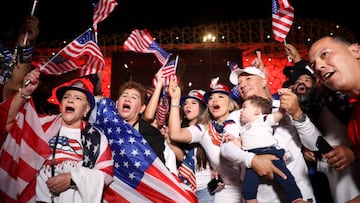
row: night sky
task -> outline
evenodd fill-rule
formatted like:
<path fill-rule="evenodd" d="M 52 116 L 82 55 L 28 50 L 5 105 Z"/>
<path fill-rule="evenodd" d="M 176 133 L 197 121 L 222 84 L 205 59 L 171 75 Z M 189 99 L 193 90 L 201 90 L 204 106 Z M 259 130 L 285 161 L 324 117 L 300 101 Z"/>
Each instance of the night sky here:
<path fill-rule="evenodd" d="M 176 26 L 194 26 L 219 22 L 235 21 L 243 19 L 260 18 L 271 18 L 271 0 L 245 1 L 224 0 L 218 1 L 189 0 L 175 1 L 118 0 L 118 5 L 110 16 L 98 25 L 99 34 L 129 33 L 136 28 L 140 29 L 145 28 L 151 29 L 170 28 Z M 64 39 L 73 39 L 92 25 L 92 0 L 39 0 L 34 14 L 40 19 L 40 33 L 39 40 Z M 292 0 L 291 2 L 295 10 L 295 17 L 304 18 L 309 18 L 324 19 L 341 24 L 354 32 L 358 39 L 360 38 L 360 27 L 358 21 L 353 17 L 358 15 L 358 10 L 353 1 L 347 0 L 336 3 L 326 0 Z M 28 14 L 30 16 L 33 0 L 8 0 L 2 2 L 0 14 L 2 21 L 2 26 L 0 34 L 0 41 L 14 37 L 19 25 Z"/>

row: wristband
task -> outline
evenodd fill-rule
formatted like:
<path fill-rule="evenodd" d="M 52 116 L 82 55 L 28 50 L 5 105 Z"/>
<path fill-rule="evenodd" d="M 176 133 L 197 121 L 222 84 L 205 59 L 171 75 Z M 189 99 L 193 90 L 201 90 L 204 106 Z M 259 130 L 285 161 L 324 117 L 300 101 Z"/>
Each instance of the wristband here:
<path fill-rule="evenodd" d="M 32 46 L 28 47 L 18 46 L 16 47 L 17 49 L 18 54 L 20 62 L 21 63 L 27 63 L 31 62 L 31 60 L 33 52 L 33 48 Z"/>
<path fill-rule="evenodd" d="M 171 107 L 175 107 L 180 108 L 182 107 L 179 105 L 178 105 L 171 104 Z"/>

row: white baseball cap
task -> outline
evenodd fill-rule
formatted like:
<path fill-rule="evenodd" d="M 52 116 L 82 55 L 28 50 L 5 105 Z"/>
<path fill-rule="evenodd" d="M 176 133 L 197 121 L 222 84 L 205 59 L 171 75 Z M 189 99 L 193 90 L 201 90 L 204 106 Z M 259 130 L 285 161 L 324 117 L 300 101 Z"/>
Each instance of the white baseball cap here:
<path fill-rule="evenodd" d="M 266 76 L 264 72 L 263 72 L 259 69 L 255 67 L 249 66 L 251 67 L 246 67 L 241 69 L 239 68 L 236 69 L 232 71 L 229 77 L 230 82 L 234 85 L 237 85 L 238 83 L 238 78 L 242 73 L 246 73 L 252 75 L 257 75 L 264 79 L 266 79 Z"/>

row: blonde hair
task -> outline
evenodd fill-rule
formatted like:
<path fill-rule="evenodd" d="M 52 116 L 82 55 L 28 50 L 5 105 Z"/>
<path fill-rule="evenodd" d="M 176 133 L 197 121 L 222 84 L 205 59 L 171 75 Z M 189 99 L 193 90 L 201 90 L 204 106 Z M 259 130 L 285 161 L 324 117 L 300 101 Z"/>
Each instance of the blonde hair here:
<path fill-rule="evenodd" d="M 214 120 L 214 119 L 209 110 L 209 107 L 207 107 L 205 111 L 204 111 L 200 117 L 200 118 L 198 123 L 203 124 L 207 127 L 207 125 L 206 125 L 209 121 Z M 228 96 L 229 100 L 230 100 L 229 107 L 229 113 L 233 112 L 232 111 L 240 109 L 239 105 L 235 100 L 231 99 L 232 98 Z"/>

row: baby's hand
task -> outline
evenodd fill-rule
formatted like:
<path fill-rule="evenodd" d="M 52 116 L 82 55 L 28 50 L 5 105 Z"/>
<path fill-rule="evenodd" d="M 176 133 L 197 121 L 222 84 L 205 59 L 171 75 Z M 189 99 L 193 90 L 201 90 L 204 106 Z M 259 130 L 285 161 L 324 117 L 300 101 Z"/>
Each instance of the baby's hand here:
<path fill-rule="evenodd" d="M 236 145 L 240 147 L 241 148 L 242 144 L 241 146 L 241 142 L 240 139 L 236 139 L 235 136 L 234 136 L 231 134 L 225 134 L 223 140 L 224 143 L 231 141 L 232 142 Z"/>

